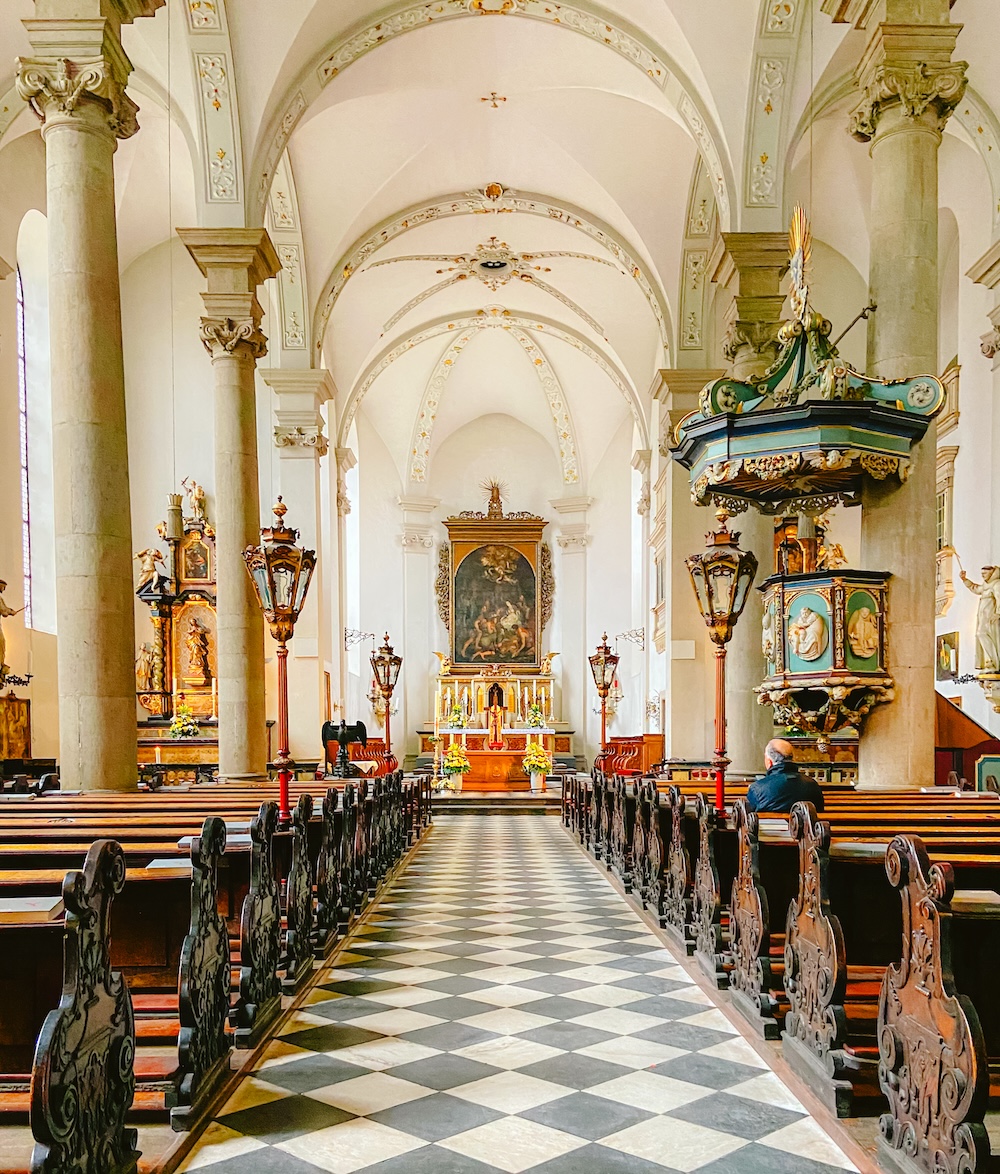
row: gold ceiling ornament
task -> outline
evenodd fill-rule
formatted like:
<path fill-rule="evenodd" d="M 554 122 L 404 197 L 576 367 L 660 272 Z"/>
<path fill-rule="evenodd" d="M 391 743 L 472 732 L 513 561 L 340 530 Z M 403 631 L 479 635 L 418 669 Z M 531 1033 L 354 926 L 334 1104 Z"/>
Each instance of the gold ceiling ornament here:
<path fill-rule="evenodd" d="M 384 324 L 383 334 L 388 332 L 407 314 L 427 299 L 461 281 L 476 278 L 494 292 L 514 279 L 528 283 L 557 300 L 577 315 L 601 337 L 607 339 L 605 329 L 577 303 L 538 275 L 551 273 L 551 267 L 537 263 L 549 259 L 578 259 L 609 267 L 621 273 L 627 272 L 614 261 L 591 254 L 564 250 L 518 252 L 495 236 L 491 236 L 471 253 L 410 255 L 387 258 L 371 262 L 363 271 L 402 262 L 447 263 L 435 273 L 446 275 L 443 280 L 432 285 L 408 301 Z M 500 184 L 491 184 L 485 191 L 500 188 Z M 505 191 L 501 189 L 494 199 L 500 199 Z"/>
<path fill-rule="evenodd" d="M 507 15 L 517 11 L 523 11 L 523 0 L 468 0 L 468 10 L 472 13 L 478 15 Z"/>

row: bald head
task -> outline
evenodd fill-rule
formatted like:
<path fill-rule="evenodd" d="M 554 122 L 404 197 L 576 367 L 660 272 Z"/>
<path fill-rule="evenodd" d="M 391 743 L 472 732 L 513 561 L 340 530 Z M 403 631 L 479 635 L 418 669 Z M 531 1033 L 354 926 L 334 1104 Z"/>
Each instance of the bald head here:
<path fill-rule="evenodd" d="M 794 749 L 790 742 L 784 739 L 772 739 L 765 748 L 764 754 L 765 768 L 768 769 L 772 766 L 794 758 Z"/>

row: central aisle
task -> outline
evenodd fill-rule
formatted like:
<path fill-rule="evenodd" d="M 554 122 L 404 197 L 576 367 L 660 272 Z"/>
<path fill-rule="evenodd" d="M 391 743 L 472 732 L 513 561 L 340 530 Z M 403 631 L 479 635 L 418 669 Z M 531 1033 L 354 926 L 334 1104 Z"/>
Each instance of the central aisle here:
<path fill-rule="evenodd" d="M 697 1170 L 709 1174 L 831 1174 L 853 1167 L 587 857 L 581 853 L 555 817 L 527 816 L 439 816 L 427 841 L 328 974 L 208 1132 L 184 1170 L 208 1168 L 215 1174 L 493 1174 L 498 1171 L 544 1174 L 652 1174 Z"/>

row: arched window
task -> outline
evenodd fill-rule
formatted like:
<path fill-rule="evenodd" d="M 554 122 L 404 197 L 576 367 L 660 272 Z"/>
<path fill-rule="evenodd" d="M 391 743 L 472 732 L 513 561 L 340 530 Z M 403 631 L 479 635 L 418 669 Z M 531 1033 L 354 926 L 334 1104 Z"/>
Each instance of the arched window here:
<path fill-rule="evenodd" d="M 55 634 L 56 626 L 55 591 L 55 547 L 49 340 L 49 318 L 47 268 L 47 220 L 42 213 L 32 209 L 23 217 L 18 234 L 16 282 L 20 436 L 21 505 L 25 619 L 26 627 Z"/>

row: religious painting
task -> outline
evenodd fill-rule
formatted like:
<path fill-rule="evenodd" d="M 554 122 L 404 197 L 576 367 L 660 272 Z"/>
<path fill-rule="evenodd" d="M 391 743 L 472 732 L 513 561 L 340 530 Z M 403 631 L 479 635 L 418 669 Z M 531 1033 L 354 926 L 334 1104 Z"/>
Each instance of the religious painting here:
<path fill-rule="evenodd" d="M 937 681 L 956 681 L 959 674 L 959 635 L 958 631 L 937 635 L 936 643 L 935 677 Z"/>
<path fill-rule="evenodd" d="M 196 538 L 183 548 L 183 579 L 190 581 L 208 581 L 210 577 L 210 555 L 207 547 L 201 540 Z"/>
<path fill-rule="evenodd" d="M 31 757 L 30 704 L 29 699 L 16 697 L 12 690 L 0 698 L 0 759 L 25 759 Z"/>
<path fill-rule="evenodd" d="M 538 593 L 536 571 L 523 552 L 506 543 L 491 542 L 476 546 L 465 554 L 455 568 L 453 592 L 452 659 L 458 665 L 515 664 L 535 664 L 538 658 Z"/>

